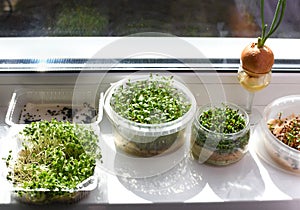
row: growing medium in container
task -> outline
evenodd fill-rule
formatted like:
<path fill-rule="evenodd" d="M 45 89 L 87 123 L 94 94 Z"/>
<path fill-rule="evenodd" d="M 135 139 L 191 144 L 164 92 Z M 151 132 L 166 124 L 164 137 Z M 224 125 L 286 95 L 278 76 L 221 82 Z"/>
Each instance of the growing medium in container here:
<path fill-rule="evenodd" d="M 195 111 L 195 100 L 191 92 L 181 83 L 173 79 L 173 76 L 162 76 L 149 74 L 151 75 L 129 79 L 115 85 L 106 98 L 105 109 L 109 118 L 114 126 L 115 143 L 118 148 L 130 154 L 137 156 L 148 157 L 160 154 L 164 152 L 179 148 L 184 142 L 186 131 Z"/>
<path fill-rule="evenodd" d="M 200 162 L 215 165 L 227 165 L 239 161 L 244 155 L 247 150 L 247 146 L 249 141 L 250 135 L 249 118 L 246 112 L 242 109 L 234 104 L 225 103 L 220 105 L 213 105 L 209 104 L 198 109 L 192 128 L 191 143 L 191 153 L 194 158 Z"/>
<path fill-rule="evenodd" d="M 266 106 L 263 112 L 263 116 L 261 120 L 260 125 L 258 128 L 262 138 L 263 145 L 259 145 L 260 141 L 256 142 L 258 143 L 257 151 L 260 157 L 261 157 L 268 163 L 276 168 L 281 169 L 287 172 L 292 172 L 293 174 L 300 175 L 300 116 L 299 112 L 300 100 L 300 95 L 290 95 L 282 97 L 276 99 Z"/>
<path fill-rule="evenodd" d="M 29 203 L 69 202 L 75 202 L 89 192 L 84 190 L 87 185 L 92 184 L 94 172 L 95 172 L 96 161 L 101 159 L 101 152 L 98 143 L 98 137 L 92 129 L 84 126 L 67 122 L 59 122 L 53 119 L 51 122 L 47 121 L 32 122 L 31 124 L 26 125 L 22 131 L 17 135 L 21 144 L 21 148 L 16 148 L 17 151 L 11 151 L 6 160 L 6 164 L 8 168 L 7 180 L 11 182 L 14 188 L 17 198 L 22 201 Z M 18 155 L 13 155 L 15 153 Z"/>
<path fill-rule="evenodd" d="M 300 167 L 299 163 L 300 151 L 300 115 L 292 114 L 286 117 L 282 117 L 282 113 L 278 113 L 278 118 L 268 120 L 267 124 L 268 128 L 274 137 L 276 142 L 273 142 L 273 145 L 266 141 L 267 151 L 271 155 L 272 159 L 278 163 L 283 167 L 288 170 L 299 173 Z"/>

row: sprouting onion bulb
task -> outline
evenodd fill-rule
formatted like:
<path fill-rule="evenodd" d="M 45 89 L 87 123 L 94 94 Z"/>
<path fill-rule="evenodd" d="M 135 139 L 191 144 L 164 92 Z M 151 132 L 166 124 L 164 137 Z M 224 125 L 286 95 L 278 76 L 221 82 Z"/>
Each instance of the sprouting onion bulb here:
<path fill-rule="evenodd" d="M 271 25 L 268 31 L 267 30 L 268 26 L 265 22 L 264 17 L 264 0 L 261 0 L 261 18 L 262 30 L 261 35 L 256 42 L 251 43 L 244 48 L 241 55 L 241 61 L 243 69 L 251 74 L 252 72 L 256 76 L 255 74 L 265 74 L 271 71 L 272 67 L 274 63 L 274 55 L 272 51 L 269 47 L 265 45 L 266 40 L 277 30 L 279 26 L 283 19 L 286 6 L 286 0 L 278 0 L 276 8 Z"/>

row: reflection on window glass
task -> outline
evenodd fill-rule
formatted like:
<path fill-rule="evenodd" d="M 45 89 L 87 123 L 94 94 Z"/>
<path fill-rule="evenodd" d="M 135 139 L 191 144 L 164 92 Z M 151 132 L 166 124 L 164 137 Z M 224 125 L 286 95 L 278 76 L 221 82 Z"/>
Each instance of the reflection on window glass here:
<path fill-rule="evenodd" d="M 300 29 L 299 25 L 300 19 L 300 0 L 294 0 L 292 1 L 287 1 L 286 9 L 283 20 L 280 26 L 272 36 L 272 37 L 291 38 L 300 38 Z M 261 29 L 260 0 L 235 0 L 237 12 L 240 18 L 236 19 L 241 25 L 246 26 L 251 26 L 250 28 L 252 32 L 256 31 L 258 26 L 259 32 Z M 279 0 L 264 0 L 264 9 L 265 23 L 269 26 L 271 25 L 274 14 L 278 1 Z M 234 30 L 237 31 L 237 36 L 243 36 L 245 32 L 246 37 L 251 32 L 240 30 L 239 31 L 238 24 Z"/>
<path fill-rule="evenodd" d="M 0 0 L 0 36 L 4 37 L 37 36 L 123 36 L 145 32 L 160 32 L 172 34 L 177 36 L 200 37 L 251 37 L 260 35 L 260 0 L 166 0 Z M 298 12 L 300 9 L 300 1 L 287 1 L 287 7 L 286 14 L 280 28 L 273 37 L 285 37 L 296 38 L 300 36 L 300 27 L 298 27 L 300 16 Z M 270 23 L 274 11 L 276 6 L 277 0 L 265 0 L 265 8 L 266 22 Z"/>

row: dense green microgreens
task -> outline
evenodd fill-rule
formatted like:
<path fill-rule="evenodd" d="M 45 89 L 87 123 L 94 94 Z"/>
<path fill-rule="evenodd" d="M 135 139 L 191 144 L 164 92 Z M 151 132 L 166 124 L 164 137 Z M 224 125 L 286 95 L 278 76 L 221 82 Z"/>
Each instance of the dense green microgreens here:
<path fill-rule="evenodd" d="M 7 174 L 7 179 L 11 181 L 16 187 L 20 187 L 26 189 L 48 189 L 54 191 L 76 189 L 76 186 L 94 174 L 94 171 L 97 159 L 101 159 L 101 152 L 98 143 L 98 138 L 92 129 L 79 125 L 66 122 L 60 122 L 53 120 L 50 122 L 46 121 L 34 122 L 26 126 L 20 133 L 23 148 L 18 154 L 17 160 L 11 160 L 11 153 L 7 158 L 7 166 L 13 169 Z"/>
<path fill-rule="evenodd" d="M 207 129 L 214 132 L 219 133 L 230 134 L 235 133 L 245 128 L 246 124 L 245 119 L 239 112 L 239 110 L 235 110 L 229 107 L 229 106 L 226 106 L 222 107 L 216 107 L 205 111 L 200 115 L 199 120 L 200 124 L 206 128 Z"/>
<path fill-rule="evenodd" d="M 202 147 L 206 147 L 215 150 L 215 152 L 224 153 L 228 153 L 233 152 L 239 149 L 244 149 L 248 143 L 250 135 L 250 129 L 241 135 L 233 136 L 226 134 L 234 134 L 244 129 L 246 125 L 245 117 L 237 110 L 233 109 L 228 106 L 222 107 L 217 107 L 207 110 L 200 114 L 199 119 L 200 124 L 204 127 L 213 132 L 209 133 L 201 129 L 199 129 L 195 126 L 193 126 L 193 135 L 196 143 Z"/>
<path fill-rule="evenodd" d="M 191 105 L 184 94 L 173 86 L 173 77 L 165 77 L 156 75 L 155 77 L 151 74 L 148 80 L 146 79 L 132 82 L 129 80 L 123 85 L 116 89 L 110 101 L 110 105 L 116 113 L 129 120 L 140 123 L 149 124 L 164 123 L 178 119 L 186 113 L 190 109 Z"/>

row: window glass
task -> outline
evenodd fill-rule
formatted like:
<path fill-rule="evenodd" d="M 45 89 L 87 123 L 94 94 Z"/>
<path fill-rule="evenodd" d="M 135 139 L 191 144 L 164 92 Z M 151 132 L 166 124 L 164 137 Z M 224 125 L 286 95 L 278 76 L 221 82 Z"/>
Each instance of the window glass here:
<path fill-rule="evenodd" d="M 50 36 L 127 36 L 135 33 L 148 32 L 157 32 L 168 33 L 176 36 L 197 37 L 251 37 L 260 35 L 260 0 L 158 0 L 65 0 L 0 0 L 0 16 L 1 20 L 0 25 L 0 37 L 27 37 Z M 300 29 L 299 24 L 300 17 L 299 13 L 300 1 L 288 1 L 287 6 L 287 10 L 282 24 L 279 29 L 272 37 L 279 37 L 298 38 L 300 35 Z M 277 0 L 265 0 L 265 12 L 266 20 L 269 25 L 275 9 Z"/>

